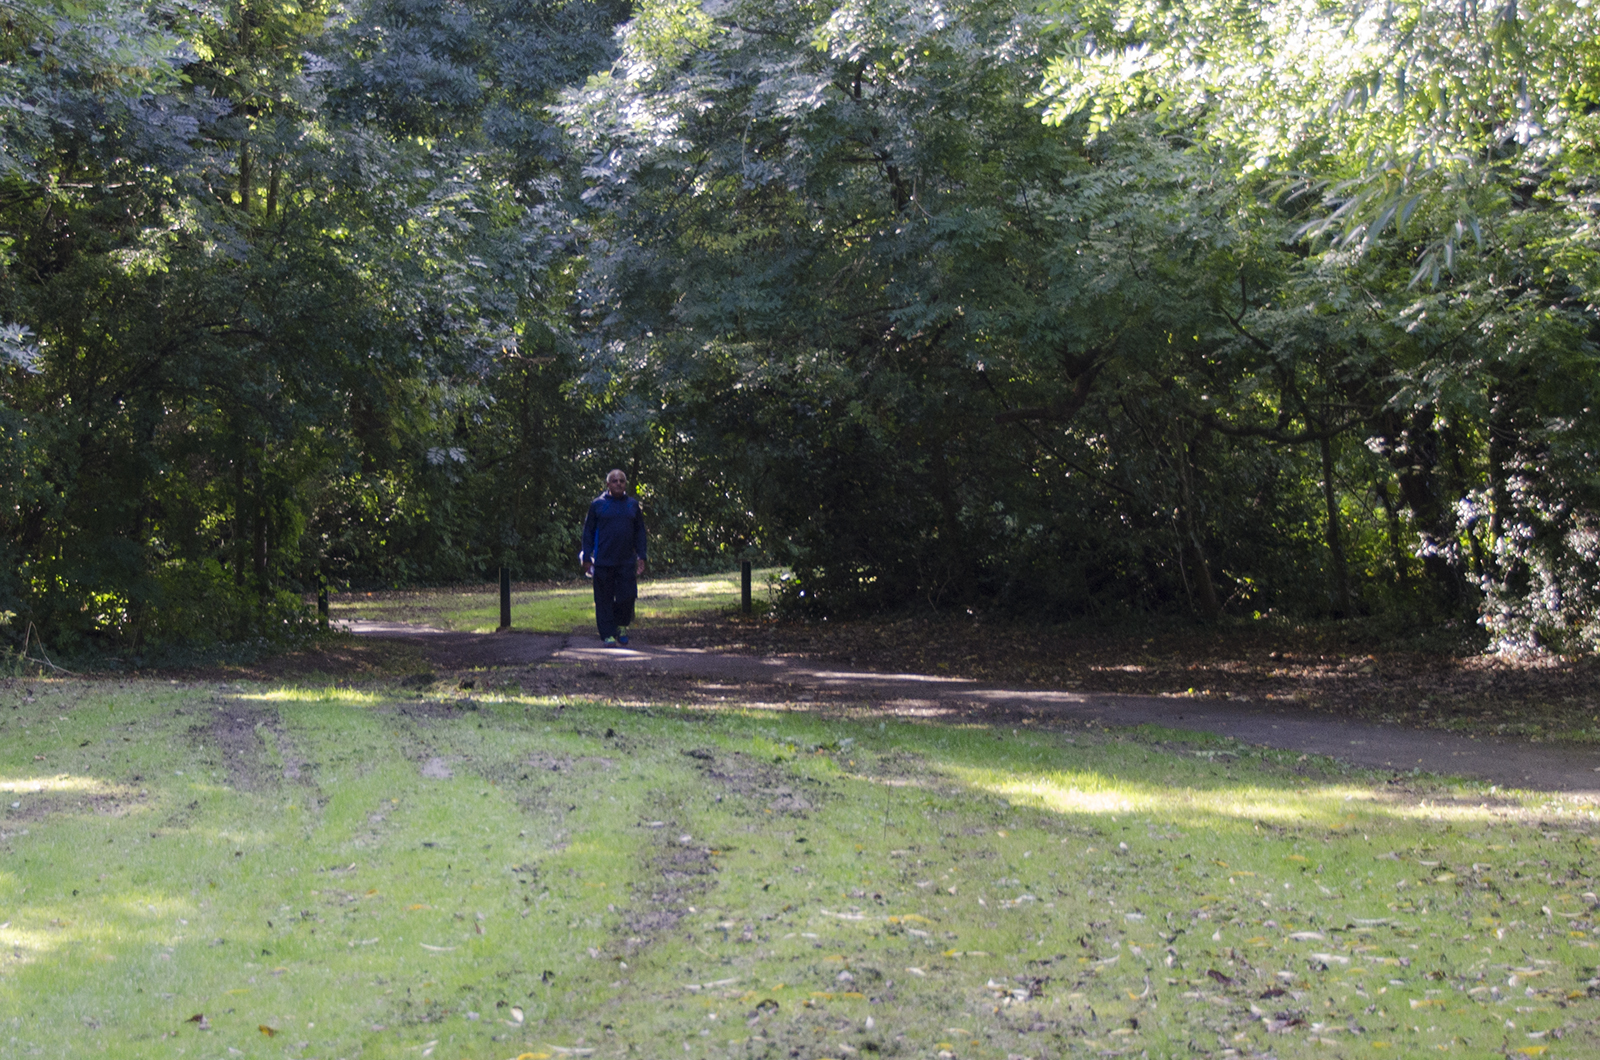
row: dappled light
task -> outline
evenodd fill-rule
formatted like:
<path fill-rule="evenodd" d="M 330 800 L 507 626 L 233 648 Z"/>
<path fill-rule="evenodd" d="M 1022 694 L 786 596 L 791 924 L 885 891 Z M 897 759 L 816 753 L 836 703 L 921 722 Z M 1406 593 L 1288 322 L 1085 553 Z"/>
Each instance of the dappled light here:
<path fill-rule="evenodd" d="M 0 793 L 68 793 L 110 795 L 126 797 L 135 793 L 134 789 L 95 777 L 63 774 L 47 777 L 12 777 L 0 776 Z"/>
<path fill-rule="evenodd" d="M 371 706 L 385 701 L 387 697 L 382 693 L 371 690 L 334 686 L 314 687 L 282 686 L 254 691 L 240 690 L 230 693 L 230 698 L 245 702 L 302 703 L 337 703 L 358 706 Z"/>
<path fill-rule="evenodd" d="M 1316 827 L 1335 830 L 1377 826 L 1401 820 L 1484 823 L 1522 815 L 1521 807 L 1493 795 L 1494 805 L 1465 796 L 1439 800 L 1388 797 L 1370 787 L 1345 784 L 1311 784 L 1270 788 L 1215 782 L 1197 787 L 1142 784 L 1091 774 L 996 774 L 992 771 L 951 766 L 953 773 L 975 787 L 1031 805 L 1066 814 L 1151 813 L 1192 826 L 1206 827 L 1219 819 L 1249 822 L 1267 820 L 1277 824 Z M 1590 820 L 1600 820 L 1591 800 L 1578 802 Z"/>
<path fill-rule="evenodd" d="M 497 630 L 500 616 L 494 586 L 466 589 L 391 591 L 334 595 L 330 612 L 335 624 L 365 621 L 401 621 L 449 630 L 488 632 Z M 732 611 L 740 602 L 739 574 L 735 571 L 716 575 L 642 579 L 639 584 L 638 614 L 641 619 L 659 619 L 701 612 Z M 511 594 L 512 630 L 560 634 L 592 627 L 592 585 L 582 581 L 575 584 L 552 583 L 534 588 L 513 587 Z M 775 571 L 761 570 L 755 574 L 758 597 L 765 600 L 765 581 Z"/>

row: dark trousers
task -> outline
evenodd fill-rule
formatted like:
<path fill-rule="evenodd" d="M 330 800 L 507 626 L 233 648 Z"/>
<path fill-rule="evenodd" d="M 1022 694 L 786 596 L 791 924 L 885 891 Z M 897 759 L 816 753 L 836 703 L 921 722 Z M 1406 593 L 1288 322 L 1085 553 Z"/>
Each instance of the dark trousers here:
<path fill-rule="evenodd" d="M 597 629 L 602 639 L 617 636 L 619 626 L 632 625 L 637 595 L 637 577 L 635 564 L 621 566 L 595 565 L 593 569 L 593 588 Z"/>

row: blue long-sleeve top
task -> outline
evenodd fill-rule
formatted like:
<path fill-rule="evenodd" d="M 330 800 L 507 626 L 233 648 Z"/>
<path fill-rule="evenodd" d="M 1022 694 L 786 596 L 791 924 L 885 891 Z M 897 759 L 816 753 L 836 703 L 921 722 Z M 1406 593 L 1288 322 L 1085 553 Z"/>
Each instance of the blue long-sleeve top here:
<path fill-rule="evenodd" d="M 628 566 L 647 556 L 647 531 L 638 500 L 630 495 L 616 500 L 607 492 L 591 502 L 583 526 L 581 559 L 605 566 Z"/>

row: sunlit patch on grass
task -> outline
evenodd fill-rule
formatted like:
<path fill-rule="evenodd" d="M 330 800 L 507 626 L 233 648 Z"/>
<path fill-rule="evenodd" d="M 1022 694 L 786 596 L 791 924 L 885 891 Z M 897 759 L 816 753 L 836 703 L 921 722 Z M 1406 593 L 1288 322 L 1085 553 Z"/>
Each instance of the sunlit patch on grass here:
<path fill-rule="evenodd" d="M 1358 801 L 1365 811 L 1380 816 L 1430 817 L 1416 807 L 1377 803 L 1369 790 L 1342 784 L 1290 791 L 1246 785 L 1220 785 L 1206 789 L 1184 786 L 1157 786 L 1086 772 L 1023 774 L 953 766 L 951 772 L 972 786 L 1018 802 L 1062 813 L 1152 812 L 1193 824 L 1207 817 L 1311 824 L 1325 827 L 1346 826 L 1352 808 Z M 1468 819 L 1468 807 L 1449 807 L 1454 819 Z M 1469 811 L 1485 818 L 1488 812 L 1474 809 Z"/>
<path fill-rule="evenodd" d="M 233 697 L 242 700 L 268 702 L 309 703 L 327 704 L 334 703 L 362 706 L 380 705 L 388 700 L 385 694 L 375 691 L 335 687 L 319 687 L 299 688 L 292 686 L 281 687 L 250 693 L 238 693 Z"/>
<path fill-rule="evenodd" d="M 105 906 L 108 912 L 129 924 L 158 924 L 175 922 L 178 918 L 192 916 L 196 908 L 191 900 L 178 898 L 170 894 L 145 891 L 133 891 L 119 895 Z"/>
<path fill-rule="evenodd" d="M 133 789 L 93 777 L 67 774 L 59 774 L 49 777 L 14 777 L 0 778 L 0 793 L 74 793 L 78 794 L 127 796 L 133 794 Z"/>
<path fill-rule="evenodd" d="M 70 936 L 65 929 L 30 929 L 14 926 L 0 929 L 0 968 L 32 963 L 50 955 L 53 951 L 70 946 L 77 941 L 79 933 L 75 932 Z"/>
<path fill-rule="evenodd" d="M 354 594 L 334 598 L 334 619 L 361 619 L 410 622 L 459 631 L 490 632 L 499 626 L 498 588 L 488 585 L 472 590 L 421 590 L 366 597 Z M 733 608 L 740 602 L 740 575 L 736 571 L 723 574 L 654 579 L 649 577 L 640 583 L 637 614 L 640 621 Z M 571 585 L 512 592 L 512 628 L 532 632 L 562 633 L 593 623 L 592 586 L 586 581 Z M 777 569 L 755 571 L 753 581 L 757 595 L 764 595 L 767 582 Z"/>

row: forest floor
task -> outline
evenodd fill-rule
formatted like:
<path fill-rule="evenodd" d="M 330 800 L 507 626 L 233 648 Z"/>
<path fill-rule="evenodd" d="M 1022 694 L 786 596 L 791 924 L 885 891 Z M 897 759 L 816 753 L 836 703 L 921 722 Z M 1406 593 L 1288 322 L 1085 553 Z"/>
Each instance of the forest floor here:
<path fill-rule="evenodd" d="M 1385 635 L 1355 623 L 1298 626 L 1275 622 L 1237 623 L 1213 628 L 1183 627 L 1161 630 L 1026 626 L 980 619 L 907 618 L 892 622 L 775 623 L 702 616 L 650 631 L 650 642 L 712 650 L 807 658 L 876 669 L 958 676 L 990 684 L 1180 698 L 1209 703 L 1292 705 L 1297 712 L 1475 734 L 1600 744 L 1600 659 L 1541 656 L 1489 656 L 1463 638 Z"/>

